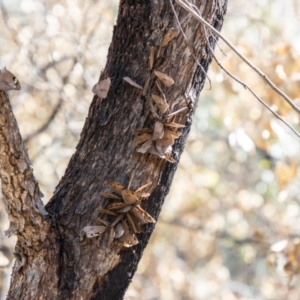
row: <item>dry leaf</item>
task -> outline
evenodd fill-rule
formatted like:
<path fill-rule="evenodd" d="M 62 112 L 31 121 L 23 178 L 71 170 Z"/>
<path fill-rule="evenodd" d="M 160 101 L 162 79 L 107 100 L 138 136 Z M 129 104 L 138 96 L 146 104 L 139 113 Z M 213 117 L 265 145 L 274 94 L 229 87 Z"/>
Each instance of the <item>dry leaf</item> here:
<path fill-rule="evenodd" d="M 161 113 L 165 113 L 169 107 L 169 104 L 161 97 L 155 94 L 152 94 L 151 96 L 158 108 L 161 112 Z"/>
<path fill-rule="evenodd" d="M 132 78 L 127 77 L 123 77 L 124 80 L 128 83 L 134 87 L 138 89 L 143 90 L 143 87 L 138 84 L 131 79 Z"/>
<path fill-rule="evenodd" d="M 169 76 L 166 74 L 159 71 L 157 71 L 155 70 L 154 72 L 158 79 L 162 81 L 165 86 L 169 87 L 174 84 L 174 80 Z"/>
<path fill-rule="evenodd" d="M 5 68 L 0 69 L 0 90 L 4 91 L 15 90 L 20 90 L 21 88 L 21 86 L 17 78 L 10 72 L 4 67 Z"/>
<path fill-rule="evenodd" d="M 91 238 L 99 236 L 99 235 L 105 231 L 107 227 L 105 226 L 86 226 L 81 230 L 86 233 L 87 238 Z"/>
<path fill-rule="evenodd" d="M 93 86 L 95 87 L 92 88 L 92 92 L 98 96 L 99 98 L 104 99 L 107 97 L 108 92 L 110 88 L 111 82 L 110 78 L 109 77 L 103 80 L 102 80 Z"/>
<path fill-rule="evenodd" d="M 292 160 L 290 163 L 282 161 L 280 162 L 276 165 L 275 174 L 281 189 L 283 189 L 296 175 L 298 171 L 298 165 L 296 161 L 297 160 Z"/>
<path fill-rule="evenodd" d="M 180 31 L 174 28 L 170 28 L 172 29 L 169 29 L 167 33 L 166 33 L 160 46 L 163 47 L 167 45 L 170 41 L 178 35 L 179 32 Z"/>

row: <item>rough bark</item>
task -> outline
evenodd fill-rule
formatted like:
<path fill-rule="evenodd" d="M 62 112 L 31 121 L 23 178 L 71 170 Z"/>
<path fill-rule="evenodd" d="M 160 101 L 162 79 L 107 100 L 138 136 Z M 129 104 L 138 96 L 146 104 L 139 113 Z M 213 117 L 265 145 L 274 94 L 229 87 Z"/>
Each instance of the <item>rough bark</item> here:
<path fill-rule="evenodd" d="M 108 76 L 113 80 L 107 99 L 102 100 L 95 96 L 93 100 L 75 153 L 70 160 L 67 170 L 56 189 L 53 197 L 46 208 L 48 215 L 44 215 L 38 188 L 30 170 L 30 164 L 10 108 L 6 94 L 1 92 L 0 131 L 1 145 L 0 158 L 2 189 L 7 202 L 8 212 L 14 224 L 14 232 L 19 237 L 16 249 L 16 262 L 13 272 L 8 299 L 122 299 L 154 228 L 153 224 L 143 225 L 144 233 L 138 234 L 139 244 L 130 248 L 121 248 L 116 244 L 107 249 L 104 237 L 90 239 L 82 238 L 81 230 L 85 226 L 95 224 L 98 215 L 97 208 L 106 206 L 109 200 L 99 195 L 101 191 L 107 191 L 107 182 L 118 181 L 126 185 L 134 172 L 132 187 L 136 188 L 151 181 L 150 197 L 142 203 L 143 208 L 156 219 L 168 192 L 189 132 L 197 99 L 205 81 L 207 69 L 212 59 L 202 26 L 191 16 L 178 6 L 174 5 L 184 31 L 189 39 L 189 47 L 180 32 L 166 47 L 160 47 L 163 38 L 170 28 L 179 28 L 169 1 L 161 1 L 121 0 L 119 14 L 102 79 Z M 143 127 L 153 127 L 154 118 L 149 108 L 152 93 L 158 93 L 153 70 L 158 70 L 171 76 L 176 83 L 169 88 L 163 88 L 172 111 L 187 104 L 183 94 L 188 94 L 188 111 L 179 115 L 177 121 L 186 125 L 173 148 L 173 156 L 177 162 L 172 164 L 154 155 L 137 153 L 133 144 L 134 130 Z M 205 1 L 195 0 L 194 4 L 199 8 L 204 18 L 217 29 L 221 29 L 226 8 L 227 1 L 221 4 L 217 0 Z M 142 86 L 149 79 L 149 87 L 145 97 L 140 91 L 122 80 L 126 75 Z M 151 71 L 148 63 L 151 46 L 159 54 Z M 214 48 L 216 39 L 210 36 L 209 40 L 210 46 Z M 201 67 L 197 63 L 193 56 L 197 57 Z"/>

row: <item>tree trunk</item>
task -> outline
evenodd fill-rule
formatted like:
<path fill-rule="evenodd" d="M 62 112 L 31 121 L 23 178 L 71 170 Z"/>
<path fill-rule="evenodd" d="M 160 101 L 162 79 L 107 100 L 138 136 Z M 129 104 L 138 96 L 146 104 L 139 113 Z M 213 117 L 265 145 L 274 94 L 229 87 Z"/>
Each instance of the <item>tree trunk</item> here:
<path fill-rule="evenodd" d="M 106 100 L 94 97 L 75 153 L 72 157 L 65 173 L 46 208 L 47 216 L 41 203 L 39 190 L 31 171 L 29 160 L 15 121 L 7 95 L 0 91 L 0 160 L 2 189 L 11 223 L 9 233 L 17 235 L 18 239 L 15 253 L 16 257 L 8 299 L 122 299 L 131 280 L 154 227 L 153 223 L 143 225 L 143 232 L 136 235 L 139 243 L 132 247 L 122 247 L 116 241 L 107 247 L 107 233 L 95 238 L 88 239 L 81 233 L 84 227 L 90 225 L 98 225 L 99 207 L 105 208 L 111 200 L 100 195 L 104 191 L 110 191 L 107 186 L 108 182 L 118 181 L 126 187 L 134 173 L 131 188 L 135 189 L 149 182 L 153 183 L 147 188 L 151 196 L 140 205 L 157 221 L 163 202 L 168 192 L 189 132 L 197 99 L 206 79 L 206 73 L 212 57 L 208 46 L 204 29 L 194 18 L 174 3 L 175 10 L 187 39 L 180 32 L 176 17 L 169 1 L 161 1 L 121 0 L 118 18 L 109 52 L 105 69 L 100 79 L 111 78 L 111 86 Z M 176 81 L 171 87 L 161 85 L 172 112 L 184 106 L 189 108 L 176 116 L 176 123 L 185 124 L 181 135 L 173 146 L 172 156 L 176 162 L 172 163 L 155 155 L 138 153 L 133 142 L 135 129 L 144 127 L 153 128 L 155 119 L 149 105 L 152 101 L 151 94 L 161 94 L 156 83 L 155 69 L 168 75 Z M 221 29 L 226 9 L 227 1 L 212 0 L 208 1 L 193 0 L 203 17 L 217 29 Z M 122 77 L 129 77 L 141 86 L 149 85 L 142 91 L 124 81 Z M 165 45 L 164 38 L 172 27 L 178 34 Z M 210 45 L 213 49 L 217 39 L 207 32 Z M 154 58 L 153 67 L 149 68 L 149 57 Z"/>

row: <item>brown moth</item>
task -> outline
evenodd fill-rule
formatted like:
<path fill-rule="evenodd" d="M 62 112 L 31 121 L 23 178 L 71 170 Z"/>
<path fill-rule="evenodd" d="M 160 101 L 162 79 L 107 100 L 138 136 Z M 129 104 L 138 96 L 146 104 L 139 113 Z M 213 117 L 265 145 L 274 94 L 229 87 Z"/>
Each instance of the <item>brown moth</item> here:
<path fill-rule="evenodd" d="M 152 136 L 152 140 L 155 141 L 162 138 L 164 135 L 164 127 L 163 123 L 162 123 L 158 121 L 156 121 L 154 125 L 153 133 Z"/>
<path fill-rule="evenodd" d="M 81 230 L 86 234 L 87 238 L 91 238 L 96 237 L 103 233 L 106 229 L 108 227 L 104 226 L 86 226 Z"/>
<path fill-rule="evenodd" d="M 108 241 L 109 246 L 118 236 L 120 242 L 122 246 L 127 247 L 133 246 L 138 243 L 136 238 L 135 233 L 142 231 L 141 226 L 143 224 L 157 222 L 148 213 L 141 208 L 140 204 L 143 198 L 147 197 L 151 194 L 142 192 L 143 190 L 151 184 L 151 182 L 144 185 L 135 190 L 130 190 L 130 182 L 127 188 L 124 188 L 122 184 L 118 182 L 112 182 L 107 185 L 119 195 L 115 195 L 110 193 L 103 192 L 100 194 L 109 198 L 117 199 L 117 197 L 124 201 L 110 204 L 105 208 L 100 208 L 98 212 L 105 214 L 115 217 L 114 221 L 109 227 L 113 227 L 114 231 L 110 229 Z M 118 231 L 123 231 L 122 236 L 117 230 L 117 225 L 121 225 L 118 227 Z M 114 195 L 116 197 L 111 197 Z M 132 181 L 132 177 L 130 181 Z"/>
<path fill-rule="evenodd" d="M 152 133 L 152 130 L 148 128 L 138 128 L 140 129 L 136 129 L 134 133 L 139 134 L 149 133 L 147 134 Z"/>
<path fill-rule="evenodd" d="M 15 90 L 20 90 L 21 88 L 21 86 L 17 78 L 10 72 L 4 67 L 5 68 L 0 69 L 0 90 L 4 91 Z"/>
<path fill-rule="evenodd" d="M 174 162 L 174 160 L 171 156 L 172 150 L 172 145 L 174 144 L 175 140 L 179 138 L 182 133 L 178 130 L 185 127 L 185 125 L 177 123 L 173 121 L 173 117 L 177 114 L 187 109 L 187 107 L 182 108 L 174 112 L 167 114 L 160 118 L 156 112 L 154 106 L 150 102 L 150 108 L 154 116 L 157 120 L 154 124 L 153 129 L 147 128 L 142 128 L 135 130 L 135 133 L 139 135 L 134 140 L 134 145 L 140 145 L 136 151 L 140 153 L 148 153 L 156 155 L 171 162 Z"/>
<path fill-rule="evenodd" d="M 165 103 L 168 105 L 167 109 L 168 107 L 169 109 L 169 105 L 167 103 L 167 101 L 165 95 L 161 86 L 159 82 L 160 81 L 156 81 L 155 83 L 161 94 Z M 162 112 L 162 113 L 166 113 L 164 112 L 166 111 Z"/>
<path fill-rule="evenodd" d="M 150 215 L 138 205 L 134 206 L 136 207 L 133 207 L 132 211 L 135 217 L 136 216 L 141 222 L 141 224 L 151 223 L 155 223 L 155 221 L 152 217 L 151 215 Z"/>
<path fill-rule="evenodd" d="M 151 47 L 150 49 L 149 60 L 149 69 L 152 70 L 154 62 L 155 54 L 155 49 L 156 49 L 155 47 Z"/>
<path fill-rule="evenodd" d="M 174 84 L 174 80 L 169 76 L 166 74 L 156 70 L 154 72 L 158 79 L 167 87 L 169 87 Z"/>
<path fill-rule="evenodd" d="M 96 229 L 97 228 L 101 228 L 101 232 L 100 233 L 94 236 L 98 236 L 100 234 L 104 234 L 106 231 L 107 243 L 107 247 L 111 247 L 112 244 L 114 240 L 120 238 L 124 232 L 124 229 L 120 225 L 119 221 L 124 217 L 124 214 L 118 214 L 120 215 L 115 214 L 113 214 L 117 216 L 114 221 L 112 224 L 111 222 L 111 224 L 106 221 L 105 221 L 100 218 L 97 219 L 100 223 L 104 225 L 105 226 L 86 226 L 88 227 L 92 227 Z M 104 208 L 101 212 L 105 213 L 106 210 Z"/>
<path fill-rule="evenodd" d="M 152 135 L 149 133 L 144 133 L 140 135 L 133 141 L 135 146 L 136 146 L 147 141 L 152 139 Z"/>
<path fill-rule="evenodd" d="M 177 161 L 173 158 L 172 158 L 170 153 L 166 153 L 164 158 L 166 159 L 164 160 L 170 161 L 168 162 L 173 163 Z"/>
<path fill-rule="evenodd" d="M 122 224 L 120 223 L 118 223 L 115 228 L 115 239 L 117 239 L 121 237 L 124 233 L 124 228 Z"/>
<path fill-rule="evenodd" d="M 148 183 L 138 188 L 135 192 L 138 193 L 140 192 L 147 187 L 153 183 L 151 182 Z"/>
<path fill-rule="evenodd" d="M 169 107 L 169 105 L 164 98 L 161 97 L 155 94 L 152 94 L 151 96 L 161 113 L 165 113 Z"/>
<path fill-rule="evenodd" d="M 135 219 L 134 221 L 133 215 L 132 217 L 131 214 L 126 214 L 126 216 L 130 230 L 134 233 L 138 233 L 141 232 L 141 228 L 139 222 L 138 223 Z"/>
<path fill-rule="evenodd" d="M 116 202 L 118 203 L 113 203 L 108 205 L 106 209 L 107 209 L 111 211 L 119 211 L 128 205 L 124 204 L 126 203 L 120 202 Z"/>
<path fill-rule="evenodd" d="M 149 150 L 152 145 L 153 142 L 151 138 L 150 140 L 148 140 L 140 146 L 137 150 L 137 152 L 141 153 L 145 153 Z"/>
<path fill-rule="evenodd" d="M 114 191 L 118 193 L 119 193 L 123 192 L 121 191 L 124 190 L 124 186 L 120 184 L 122 183 L 116 182 L 110 182 L 112 183 L 108 183 L 108 187 L 112 189 Z"/>
<path fill-rule="evenodd" d="M 134 87 L 138 89 L 143 90 L 143 87 L 138 84 L 131 79 L 132 78 L 127 77 L 123 77 L 124 82 L 125 81 Z"/>
<path fill-rule="evenodd" d="M 151 79 L 151 77 L 149 76 L 146 81 L 144 85 L 142 95 L 145 96 L 147 95 L 147 93 Z"/>
<path fill-rule="evenodd" d="M 120 213 L 125 213 L 131 210 L 133 206 L 131 205 L 127 205 L 121 209 L 116 212 Z"/>
<path fill-rule="evenodd" d="M 138 240 L 135 234 L 130 231 L 129 228 L 128 224 L 124 221 L 122 224 L 124 231 L 123 235 L 118 240 L 121 245 L 121 246 L 126 247 L 131 247 L 137 244 L 138 244 Z"/>
<path fill-rule="evenodd" d="M 160 46 L 162 47 L 166 46 L 169 42 L 177 36 L 179 32 L 180 31 L 174 28 L 170 28 L 166 34 L 165 35 L 162 42 L 161 42 Z"/>
<path fill-rule="evenodd" d="M 117 216 L 117 214 L 112 211 L 107 209 L 100 208 L 98 209 L 99 213 L 112 215 L 113 216 Z"/>
<path fill-rule="evenodd" d="M 98 96 L 99 98 L 104 99 L 106 98 L 111 85 L 111 80 L 108 76 L 108 78 L 101 80 L 97 83 L 96 83 L 92 89 L 92 92 Z"/>
<path fill-rule="evenodd" d="M 122 197 L 125 203 L 129 205 L 137 203 L 139 200 L 137 193 L 135 193 L 135 192 L 128 189 L 124 189 L 122 192 Z"/>
<path fill-rule="evenodd" d="M 121 197 L 111 193 L 101 192 L 101 194 L 100 192 L 101 196 L 114 199 L 121 199 Z"/>
<path fill-rule="evenodd" d="M 123 214 L 119 214 L 114 221 L 109 227 L 108 243 L 108 247 L 110 247 L 114 239 L 116 239 L 116 227 L 118 223 L 124 216 Z M 118 236 L 120 237 L 122 235 L 121 232 L 118 232 Z"/>

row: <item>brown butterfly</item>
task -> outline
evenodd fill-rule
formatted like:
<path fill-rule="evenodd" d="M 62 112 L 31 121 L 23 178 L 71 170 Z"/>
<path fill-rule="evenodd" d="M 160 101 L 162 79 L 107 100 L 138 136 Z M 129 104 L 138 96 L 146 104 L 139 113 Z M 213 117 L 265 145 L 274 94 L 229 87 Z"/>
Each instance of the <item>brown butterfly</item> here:
<path fill-rule="evenodd" d="M 21 86 L 17 78 L 10 72 L 4 67 L 5 68 L 0 69 L 0 90 L 4 91 L 15 90 L 20 90 L 21 88 Z"/>
<path fill-rule="evenodd" d="M 141 225 L 148 223 L 156 223 L 155 219 L 143 209 L 141 208 L 140 204 L 143 198 L 150 196 L 148 193 L 141 192 L 152 183 L 146 184 L 142 186 L 135 190 L 129 189 L 130 183 L 126 189 L 120 182 L 112 182 L 107 185 L 119 195 L 103 192 L 100 194 L 105 197 L 113 199 L 122 200 L 122 202 L 118 202 L 109 204 L 106 208 L 100 208 L 99 211 L 100 213 L 116 217 L 112 225 L 114 228 L 118 224 L 122 224 L 119 226 L 124 232 L 118 237 L 119 241 L 123 242 L 123 246 L 128 247 L 135 245 L 138 242 L 135 233 L 142 232 Z"/>
<path fill-rule="evenodd" d="M 134 132 L 139 135 L 135 138 L 134 143 L 137 146 L 139 146 L 136 151 L 140 153 L 148 153 L 156 155 L 167 160 L 171 162 L 176 162 L 171 156 L 172 151 L 172 147 L 176 139 L 180 138 L 181 132 L 178 130 L 185 127 L 185 125 L 177 123 L 173 121 L 173 117 L 179 113 L 187 109 L 187 107 L 184 107 L 172 113 L 164 114 L 162 118 L 158 116 L 152 103 L 150 103 L 150 107 L 153 114 L 156 119 L 154 124 L 153 129 L 147 128 L 139 128 Z"/>

